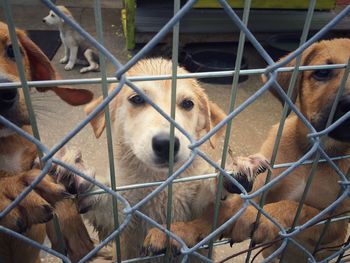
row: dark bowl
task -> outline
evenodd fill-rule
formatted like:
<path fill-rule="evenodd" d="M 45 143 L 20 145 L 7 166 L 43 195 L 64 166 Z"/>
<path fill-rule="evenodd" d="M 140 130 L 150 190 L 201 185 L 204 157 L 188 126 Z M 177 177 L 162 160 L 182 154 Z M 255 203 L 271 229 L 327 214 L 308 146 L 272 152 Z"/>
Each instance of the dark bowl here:
<path fill-rule="evenodd" d="M 291 33 L 286 33 L 284 34 L 279 34 L 273 35 L 266 40 L 266 41 L 268 45 L 268 52 L 270 55 L 275 61 L 288 54 L 293 51 L 299 47 L 300 38 L 301 34 Z"/>
<path fill-rule="evenodd" d="M 199 49 L 195 50 L 187 51 L 185 57 L 183 65 L 191 72 L 202 72 L 221 71 L 225 71 L 234 70 L 236 58 L 236 54 L 233 52 L 223 50 L 215 49 Z M 230 76 L 228 77 L 220 77 L 204 78 L 200 78 L 201 81 L 209 83 L 224 84 L 231 84 L 234 78 Z M 241 65 L 241 69 L 247 69 L 248 67 L 247 63 L 245 58 L 243 56 Z M 242 82 L 248 79 L 248 75 L 241 75 L 239 78 L 239 82 Z"/>

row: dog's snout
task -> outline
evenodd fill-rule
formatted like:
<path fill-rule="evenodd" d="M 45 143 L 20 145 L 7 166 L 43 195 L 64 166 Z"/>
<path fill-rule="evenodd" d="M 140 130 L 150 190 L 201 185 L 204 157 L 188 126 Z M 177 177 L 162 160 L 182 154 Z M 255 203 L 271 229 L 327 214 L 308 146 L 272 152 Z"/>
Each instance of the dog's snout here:
<path fill-rule="evenodd" d="M 331 138 L 345 142 L 350 142 L 350 119 L 348 119 L 343 121 L 340 125 L 329 133 L 329 135 Z M 337 121 L 339 119 L 343 116 L 350 111 L 350 95 L 345 95 L 347 96 L 344 96 L 340 99 L 336 109 L 336 111 L 334 115 L 333 122 Z"/>
<path fill-rule="evenodd" d="M 349 110 L 350 112 L 350 96 L 349 96 L 342 98 L 339 102 L 338 106 L 338 110 L 343 114 L 346 114 Z"/>
<path fill-rule="evenodd" d="M 169 157 L 170 149 L 170 138 L 169 134 L 163 133 L 162 133 L 153 137 L 152 142 L 152 148 L 156 156 L 163 162 L 164 162 L 168 161 Z M 179 140 L 176 136 L 174 139 L 174 154 L 175 158 L 176 156 L 179 151 L 180 147 L 180 142 Z"/>
<path fill-rule="evenodd" d="M 18 96 L 17 89 L 1 89 L 0 87 L 0 110 L 2 111 L 10 109 L 15 103 L 17 100 Z M 9 81 L 4 79 L 0 79 L 0 83 L 6 83 L 11 81 Z"/>
<path fill-rule="evenodd" d="M 45 24 L 46 21 L 44 17 L 42 20 L 42 22 L 44 22 Z"/>

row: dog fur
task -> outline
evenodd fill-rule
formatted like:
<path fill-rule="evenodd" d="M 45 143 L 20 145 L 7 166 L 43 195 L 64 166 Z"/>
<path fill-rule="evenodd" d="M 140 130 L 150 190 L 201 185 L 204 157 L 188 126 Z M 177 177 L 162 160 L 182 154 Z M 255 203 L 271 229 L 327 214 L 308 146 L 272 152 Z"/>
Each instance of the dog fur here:
<path fill-rule="evenodd" d="M 124 87 L 114 100 L 110 104 L 110 108 L 113 125 L 114 151 L 116 163 L 116 179 L 118 186 L 122 186 L 140 183 L 146 183 L 165 180 L 168 176 L 168 164 L 170 123 L 129 87 Z M 182 127 L 195 139 L 199 139 L 226 116 L 217 105 L 210 101 L 204 91 L 194 79 L 178 79 L 177 83 L 176 106 L 176 121 Z M 216 180 L 205 180 L 173 185 L 172 219 L 175 221 L 182 220 L 188 221 L 200 215 L 209 203 L 213 201 L 216 190 Z M 81 200 L 80 205 L 81 210 L 89 210 L 85 215 L 98 232 L 101 240 L 113 231 L 114 225 L 112 210 L 112 198 L 108 195 L 94 195 Z M 139 256 L 144 238 L 150 225 L 134 215 L 128 225 L 121 235 L 121 253 L 122 259 L 131 259 Z M 166 113 L 170 115 L 171 80 L 160 80 L 162 81 L 138 82 L 137 86 Z M 171 74 L 172 66 L 170 61 L 158 58 L 140 61 L 128 71 L 128 76 L 164 75 Z M 163 191 L 141 207 L 141 211 L 161 224 L 166 222 L 167 191 Z M 191 152 L 187 146 L 191 143 L 183 134 L 175 129 L 175 159 L 174 170 L 176 170 L 190 158 Z M 204 174 L 215 171 L 204 160 L 198 157 L 193 162 L 179 177 L 184 177 Z M 155 189 L 154 187 L 146 187 L 122 192 L 123 197 L 129 201 L 131 205 L 135 205 Z M 105 128 L 104 112 L 100 112 L 91 122 L 97 139 Z M 223 131 L 222 130 L 210 139 L 210 144 L 204 145 L 202 149 L 206 153 L 210 152 L 210 148 L 215 146 Z M 85 110 L 88 114 L 102 102 L 102 96 L 88 105 Z M 122 222 L 124 218 L 121 205 L 119 205 L 119 221 Z M 186 73 L 185 69 L 178 67 L 178 74 Z M 163 145 L 158 145 L 159 138 L 166 141 Z M 249 160 L 248 158 L 238 162 Z"/>
<path fill-rule="evenodd" d="M 63 185 L 55 183 L 51 176 L 46 176 L 19 204 L 16 208 L 0 220 L 0 225 L 23 234 L 27 237 L 42 244 L 46 235 L 45 223 L 50 221 L 54 212 L 58 216 L 63 232 L 69 255 L 74 263 L 94 247 L 84 225 L 71 200 L 67 199 L 68 195 Z M 0 124 L 0 211 L 4 210 L 40 173 L 39 169 L 33 167 L 37 152 L 36 146 L 13 131 Z M 26 80 L 49 80 L 58 78 L 48 59 L 41 51 L 26 35 L 23 31 L 16 29 L 17 37 L 23 59 Z M 20 127 L 28 133 L 32 133 L 29 120 L 28 112 L 25 105 L 23 93 L 21 89 L 0 90 L 0 115 Z M 26 243 L 4 233 L 0 233 L 0 262 L 40 262 L 39 251 Z M 13 50 L 6 24 L 0 22 L 0 83 L 20 82 Z M 36 89 L 41 92 L 52 90 L 63 100 L 72 105 L 80 105 L 91 101 L 92 95 L 88 90 L 72 89 L 57 87 Z M 61 159 L 69 158 L 69 151 Z"/>
<path fill-rule="evenodd" d="M 59 62 L 63 64 L 67 63 L 65 66 L 65 70 L 72 70 L 77 62 L 79 64 L 84 64 L 88 63 L 88 66 L 84 67 L 80 70 L 80 73 L 85 73 L 91 71 L 98 71 L 99 67 L 98 60 L 98 54 L 86 40 L 76 31 L 64 22 L 56 13 L 51 10 L 47 16 L 42 19 L 44 23 L 50 26 L 57 26 L 60 32 L 60 37 L 62 41 L 64 48 L 64 57 Z M 56 6 L 61 11 L 68 17 L 73 20 L 75 19 L 72 14 L 66 7 L 62 6 Z M 79 50 L 83 53 L 84 60 L 78 59 L 78 52 Z"/>
<path fill-rule="evenodd" d="M 331 70 L 316 70 L 299 72 L 294 93 L 292 97 L 293 101 L 299 98 L 300 110 L 318 131 L 325 128 L 328 116 L 344 73 L 344 69 L 335 69 Z M 268 193 L 264 210 L 286 229 L 291 227 L 298 205 L 303 193 L 312 165 L 304 165 L 296 168 L 293 172 L 271 188 Z M 312 183 L 299 218 L 298 225 L 303 224 L 334 202 L 341 191 L 338 174 L 326 163 L 319 163 Z M 299 119 L 293 114 L 286 119 L 277 156 L 276 164 L 294 162 L 298 160 L 310 149 L 311 145 L 307 135 L 309 132 Z M 313 44 L 302 54 L 302 65 L 346 64 L 350 56 L 350 39 L 334 39 Z M 185 241 L 188 246 L 192 246 L 211 232 L 212 216 L 213 207 L 209 207 L 203 216 L 191 222 L 175 223 L 171 226 L 171 230 Z M 322 143 L 326 152 L 330 157 L 350 154 L 350 142 L 349 138 L 350 130 L 350 122 L 346 122 L 327 136 L 322 138 Z M 228 228 L 222 233 L 223 237 L 231 238 L 233 243 L 249 239 L 258 211 L 250 205 L 241 216 Z M 342 245 L 346 236 L 348 221 L 340 221 L 330 225 L 323 238 L 319 250 L 314 254 L 317 259 L 324 259 L 332 253 L 332 247 Z M 279 237 L 279 229 L 264 216 L 262 216 L 253 237 L 256 243 L 270 242 Z M 312 253 L 315 246 L 323 230 L 323 225 L 307 228 L 294 238 Z M 157 254 L 165 247 L 165 234 L 157 229 L 152 229 L 147 236 L 144 243 L 144 249 L 150 254 Z M 242 207 L 243 202 L 237 194 L 221 203 L 219 219 L 221 225 Z M 350 109 L 350 80 L 347 80 L 344 93 L 341 97 L 333 121 L 338 119 Z M 285 262 L 306 262 L 308 257 L 293 245 L 289 244 L 284 258 Z M 279 123 L 271 129 L 271 130 L 260 151 L 264 156 L 271 157 Z M 279 73 L 278 81 L 286 92 L 290 81 L 291 73 Z M 347 198 L 328 216 L 346 213 L 349 206 L 349 198 Z M 266 181 L 267 172 L 257 177 L 254 183 L 253 192 L 262 187 Z M 345 159 L 335 162 L 341 171 L 345 173 L 349 170 L 349 160 Z M 264 250 L 262 254 L 265 258 L 272 254 L 282 243 L 278 242 Z M 272 179 L 278 177 L 286 168 L 272 170 Z M 172 239 L 172 245 L 179 250 L 179 244 Z M 253 200 L 258 204 L 260 196 Z M 286 66 L 295 66 L 295 61 Z"/>

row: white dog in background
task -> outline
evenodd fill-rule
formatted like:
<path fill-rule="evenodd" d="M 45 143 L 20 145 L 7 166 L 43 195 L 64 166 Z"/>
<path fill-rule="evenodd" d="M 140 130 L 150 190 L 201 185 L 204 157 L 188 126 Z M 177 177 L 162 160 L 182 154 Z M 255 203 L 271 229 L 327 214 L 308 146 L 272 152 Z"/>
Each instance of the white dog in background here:
<path fill-rule="evenodd" d="M 96 71 L 100 68 L 96 58 L 98 57 L 97 53 L 96 53 L 85 39 L 76 31 L 68 25 L 55 13 L 51 10 L 49 13 L 49 15 L 43 18 L 43 22 L 50 26 L 58 26 L 60 32 L 60 36 L 64 47 L 64 57 L 60 61 L 61 64 L 67 63 L 64 70 L 72 70 L 75 64 L 89 64 L 88 66 L 84 67 L 80 70 L 80 73 L 84 73 L 90 71 Z M 74 20 L 74 19 L 71 13 L 66 7 L 62 6 L 57 6 L 58 9 L 71 19 Z M 78 48 L 83 53 L 83 57 L 88 61 L 78 59 Z"/>

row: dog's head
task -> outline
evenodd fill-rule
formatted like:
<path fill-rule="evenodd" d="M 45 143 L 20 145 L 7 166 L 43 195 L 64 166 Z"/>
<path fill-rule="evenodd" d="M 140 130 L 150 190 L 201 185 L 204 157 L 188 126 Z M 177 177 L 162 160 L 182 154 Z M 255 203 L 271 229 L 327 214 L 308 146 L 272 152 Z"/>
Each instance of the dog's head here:
<path fill-rule="evenodd" d="M 52 80 L 57 79 L 57 75 L 47 57 L 42 52 L 26 35 L 23 31 L 17 29 L 16 32 L 25 71 L 26 80 Z M 16 89 L 0 88 L 0 115 L 6 118 L 17 125 L 22 126 L 29 123 L 28 113 L 25 105 L 23 92 L 21 88 Z M 19 82 L 20 80 L 16 63 L 12 44 L 9 35 L 7 25 L 1 22 L 0 23 L 0 83 Z M 90 102 L 93 96 L 91 92 L 81 89 L 73 89 L 58 87 L 43 87 L 41 88 L 37 88 L 38 91 L 43 92 L 50 90 L 54 91 L 62 100 L 72 105 L 81 105 Z M 0 138 L 12 133 L 0 124 Z"/>
<path fill-rule="evenodd" d="M 64 21 L 64 20 L 57 15 L 54 11 L 50 10 L 48 15 L 42 19 L 43 23 L 44 23 L 50 26 L 57 26 L 65 22 Z M 62 12 L 68 17 L 73 18 L 73 17 L 70 11 L 64 6 L 57 6 L 58 9 Z"/>
<path fill-rule="evenodd" d="M 169 157 L 170 133 L 170 123 L 163 117 L 138 94 L 129 87 L 124 87 L 114 100 L 110 104 L 112 120 L 122 137 L 123 144 L 126 144 L 131 153 L 148 166 L 157 170 L 167 169 Z M 195 80 L 191 79 L 177 79 L 176 104 L 176 122 L 188 132 L 194 139 L 198 139 L 202 135 L 207 132 L 226 116 L 218 106 L 211 102 Z M 137 82 L 136 85 L 155 103 L 165 112 L 170 116 L 171 94 L 171 80 L 163 80 L 161 81 L 151 81 Z M 149 59 L 138 62 L 128 73 L 131 76 L 166 75 L 171 73 L 172 65 L 170 61 L 162 59 Z M 188 149 L 189 141 L 179 130 L 175 129 L 174 152 L 175 164 L 181 164 L 190 157 L 190 150 Z M 104 113 L 102 112 L 91 121 L 96 137 L 99 137 L 105 128 L 105 122 Z M 102 102 L 101 97 L 87 105 L 85 110 L 88 114 Z M 178 67 L 178 74 L 186 73 L 185 69 Z M 211 146 L 215 145 L 215 137 L 221 135 L 217 134 L 211 140 Z M 126 152 L 126 156 L 130 153 Z"/>
<path fill-rule="evenodd" d="M 318 69 L 316 70 L 299 72 L 296 83 L 292 99 L 295 102 L 298 97 L 301 111 L 310 121 L 315 128 L 319 131 L 325 128 L 333 104 L 344 74 L 344 69 Z M 325 40 L 311 45 L 302 55 L 301 65 L 307 66 L 316 65 L 347 64 L 350 54 L 350 39 L 335 39 L 331 40 Z M 350 77 L 345 84 L 345 90 L 340 99 L 332 122 L 337 120 L 350 110 Z M 350 142 L 350 121 L 349 119 L 330 133 L 329 136 L 337 141 Z M 291 72 L 287 73 L 278 73 L 277 80 L 284 90 L 287 92 L 291 77 Z M 294 60 L 286 66 L 295 66 L 295 60 Z M 273 94 L 280 99 L 277 93 L 273 90 Z"/>

